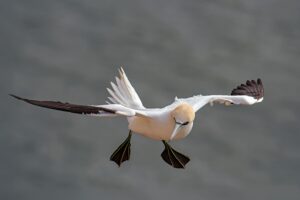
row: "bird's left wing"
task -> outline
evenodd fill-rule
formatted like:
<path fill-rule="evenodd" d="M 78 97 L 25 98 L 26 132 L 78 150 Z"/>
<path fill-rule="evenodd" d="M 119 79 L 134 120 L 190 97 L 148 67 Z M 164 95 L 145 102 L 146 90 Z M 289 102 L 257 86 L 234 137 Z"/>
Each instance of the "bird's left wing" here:
<path fill-rule="evenodd" d="M 204 96 L 200 95 L 188 98 L 175 99 L 178 101 L 185 102 L 191 105 L 193 108 L 195 112 L 207 104 L 210 103 L 210 104 L 217 103 L 228 105 L 236 104 L 237 105 L 241 104 L 244 105 L 250 105 L 261 102 L 263 100 L 264 94 L 264 90 L 263 85 L 261 79 L 257 79 L 257 81 L 253 80 L 249 81 L 249 80 L 245 83 L 247 84 L 242 84 L 236 88 L 232 90 L 231 95 L 212 95 Z"/>
<path fill-rule="evenodd" d="M 19 100 L 21 100 L 30 104 L 46 108 L 58 110 L 68 112 L 79 114 L 82 114 L 94 116 L 99 116 L 103 117 L 112 116 L 122 116 L 129 117 L 137 115 L 143 116 L 147 116 L 147 112 L 143 111 L 140 111 L 129 108 L 119 104 L 99 105 L 80 105 L 67 103 L 63 103 L 58 101 L 47 101 L 33 100 L 24 98 L 14 95 L 9 95 Z"/>

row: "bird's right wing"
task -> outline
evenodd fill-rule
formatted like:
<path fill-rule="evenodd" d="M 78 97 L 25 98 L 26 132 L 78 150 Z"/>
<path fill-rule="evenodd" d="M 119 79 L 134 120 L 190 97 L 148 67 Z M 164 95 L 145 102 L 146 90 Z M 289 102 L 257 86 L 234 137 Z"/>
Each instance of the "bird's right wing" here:
<path fill-rule="evenodd" d="M 81 105 L 68 103 L 64 103 L 59 101 L 47 101 L 33 100 L 24 98 L 14 95 L 9 95 L 17 99 L 28 103 L 34 105 L 41 107 L 68 112 L 79 114 L 89 115 L 93 116 L 108 117 L 121 116 L 130 117 L 138 115 L 138 116 L 142 116 L 146 117 L 151 116 L 154 112 L 150 112 L 149 109 L 140 110 L 136 110 L 131 108 L 126 107 L 120 104 L 97 105 Z"/>
<path fill-rule="evenodd" d="M 116 104 L 120 104 L 129 108 L 136 109 L 143 109 L 145 108 L 142 103 L 138 95 L 135 90 L 132 86 L 127 77 L 123 69 L 121 68 L 120 67 L 119 73 L 119 77 L 116 77 L 116 84 L 112 82 L 111 83 L 112 89 L 108 88 L 107 89 L 111 97 L 107 97 L 112 103 Z"/>
<path fill-rule="evenodd" d="M 238 105 L 242 104 L 243 105 L 250 105 L 261 102 L 263 100 L 264 94 L 264 90 L 262 82 L 259 78 L 257 81 L 252 80 L 252 81 L 247 80 L 246 84 L 242 84 L 236 88 L 232 90 L 231 95 L 212 95 L 204 96 L 200 95 L 187 98 L 176 99 L 176 101 L 181 102 L 185 102 L 191 105 L 193 108 L 195 112 L 207 104 L 210 103 L 210 104 L 217 103 L 228 105 L 232 105 L 233 104 Z"/>

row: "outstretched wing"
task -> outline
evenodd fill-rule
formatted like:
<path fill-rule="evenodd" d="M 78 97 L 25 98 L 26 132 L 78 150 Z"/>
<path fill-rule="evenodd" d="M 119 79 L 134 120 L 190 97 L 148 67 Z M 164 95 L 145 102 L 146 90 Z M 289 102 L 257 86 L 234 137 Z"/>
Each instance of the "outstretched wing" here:
<path fill-rule="evenodd" d="M 112 97 L 108 97 L 111 102 L 115 104 L 120 104 L 129 108 L 138 109 L 143 109 L 145 108 L 142 103 L 138 95 L 135 90 L 132 86 L 127 77 L 123 69 L 121 68 L 120 67 L 119 73 L 119 77 L 116 77 L 116 84 L 112 82 L 111 83 L 112 89 L 107 88 L 108 91 L 111 96 Z"/>
<path fill-rule="evenodd" d="M 79 114 L 89 115 L 98 116 L 113 116 L 122 115 L 129 116 L 133 113 L 125 110 L 112 109 L 100 106 L 82 105 L 73 104 L 67 103 L 63 103 L 59 101 L 42 101 L 27 99 L 10 94 L 12 95 L 9 95 L 19 100 L 21 100 L 31 104 L 34 105 L 46 108 L 57 110 L 74 113 Z"/>
<path fill-rule="evenodd" d="M 161 109 L 146 109 L 138 110 L 126 107 L 120 104 L 95 105 L 80 105 L 67 103 L 63 103 L 58 101 L 47 101 L 33 100 L 24 98 L 14 95 L 11 94 L 9 95 L 17 99 L 28 103 L 34 105 L 41 107 L 57 110 L 68 112 L 93 116 L 108 117 L 120 116 L 131 117 L 135 116 L 150 117 L 158 115 L 161 113 Z"/>
<path fill-rule="evenodd" d="M 188 98 L 177 99 L 178 102 L 182 101 L 187 103 L 191 105 L 195 111 L 195 112 L 207 104 L 210 103 L 210 104 L 217 103 L 228 105 L 234 104 L 239 105 L 239 104 L 246 105 L 250 105 L 261 102 L 263 100 L 264 94 L 264 90 L 263 85 L 261 79 L 257 79 L 257 81 L 253 80 L 249 81 L 249 80 L 245 83 L 247 84 L 242 84 L 236 88 L 232 90 L 232 91 L 231 95 L 212 95 L 204 96 L 200 95 Z"/>

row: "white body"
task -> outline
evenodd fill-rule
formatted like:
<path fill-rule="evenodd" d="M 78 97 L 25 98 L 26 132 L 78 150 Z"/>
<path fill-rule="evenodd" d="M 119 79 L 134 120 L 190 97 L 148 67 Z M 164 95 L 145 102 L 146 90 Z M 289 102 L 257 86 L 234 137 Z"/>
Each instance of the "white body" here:
<path fill-rule="evenodd" d="M 165 109 L 161 109 L 160 114 L 160 115 L 155 116 L 151 117 L 137 116 L 129 117 L 127 118 L 129 123 L 129 124 L 128 128 L 134 132 L 155 140 L 167 140 L 167 141 L 171 139 L 171 136 L 175 127 L 175 120 L 171 117 L 170 112 L 169 110 Z M 178 140 L 176 139 L 181 139 L 185 137 L 189 134 L 192 129 L 193 125 L 193 123 L 189 123 L 189 124 L 181 128 L 173 139 Z"/>

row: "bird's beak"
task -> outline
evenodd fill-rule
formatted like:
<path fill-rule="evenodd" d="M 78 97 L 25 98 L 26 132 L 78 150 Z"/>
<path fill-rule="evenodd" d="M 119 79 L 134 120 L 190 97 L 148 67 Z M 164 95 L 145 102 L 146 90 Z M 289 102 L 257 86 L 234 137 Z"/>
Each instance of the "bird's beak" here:
<path fill-rule="evenodd" d="M 175 127 L 171 136 L 170 140 L 171 140 L 177 135 L 178 131 L 182 125 L 180 124 L 175 124 Z"/>

